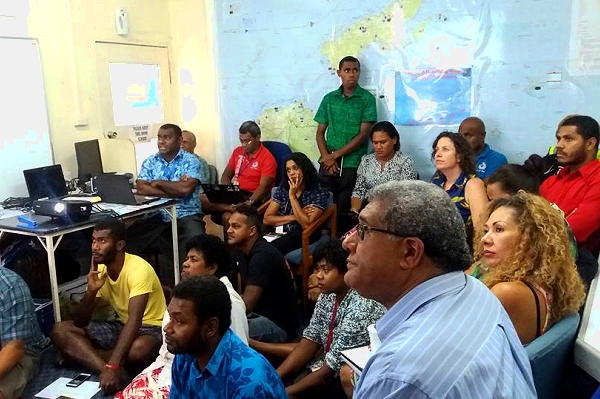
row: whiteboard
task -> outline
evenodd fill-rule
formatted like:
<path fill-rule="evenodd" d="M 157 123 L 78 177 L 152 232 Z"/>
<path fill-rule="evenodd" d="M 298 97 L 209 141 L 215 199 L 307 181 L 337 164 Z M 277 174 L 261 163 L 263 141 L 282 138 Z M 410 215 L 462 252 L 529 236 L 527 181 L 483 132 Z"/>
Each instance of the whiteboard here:
<path fill-rule="evenodd" d="M 22 170 L 54 164 L 51 144 L 39 46 L 37 39 L 0 37 L 0 50 L 3 60 L 0 64 L 0 171 L 1 178 L 0 191 L 0 201 L 4 201 L 7 197 L 28 196 Z"/>
<path fill-rule="evenodd" d="M 579 333 L 575 343 L 574 354 L 574 360 L 576 364 L 597 380 L 600 381 L 600 288 L 599 277 L 597 276 L 591 283 L 587 298 Z"/>

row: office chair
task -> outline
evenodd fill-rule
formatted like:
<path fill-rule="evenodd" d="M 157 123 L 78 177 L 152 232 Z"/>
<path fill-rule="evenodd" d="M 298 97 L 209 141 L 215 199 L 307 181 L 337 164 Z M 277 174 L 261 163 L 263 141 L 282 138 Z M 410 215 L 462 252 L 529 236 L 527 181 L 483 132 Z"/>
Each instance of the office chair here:
<path fill-rule="evenodd" d="M 565 366 L 571 357 L 580 317 L 578 313 L 574 313 L 560 320 L 541 336 L 537 338 L 525 347 L 532 369 L 535 387 L 539 398 L 550 399 L 555 398 L 557 393 L 559 384 L 564 373 Z"/>
<path fill-rule="evenodd" d="M 292 151 L 288 145 L 284 143 L 273 141 L 262 141 L 262 143 L 271 153 L 274 157 L 276 161 L 277 165 L 277 171 L 274 187 L 278 187 L 282 178 L 285 174 L 285 167 L 284 163 L 286 159 L 292 152 Z"/>

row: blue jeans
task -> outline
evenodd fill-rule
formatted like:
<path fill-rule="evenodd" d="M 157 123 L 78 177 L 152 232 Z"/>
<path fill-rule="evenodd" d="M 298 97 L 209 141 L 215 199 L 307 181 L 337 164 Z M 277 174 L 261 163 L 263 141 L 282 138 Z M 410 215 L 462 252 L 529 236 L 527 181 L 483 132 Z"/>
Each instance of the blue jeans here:
<path fill-rule="evenodd" d="M 252 312 L 247 315 L 249 330 L 249 337 L 258 341 L 274 343 L 281 343 L 290 342 L 291 338 L 288 333 L 272 321 L 265 317 Z"/>

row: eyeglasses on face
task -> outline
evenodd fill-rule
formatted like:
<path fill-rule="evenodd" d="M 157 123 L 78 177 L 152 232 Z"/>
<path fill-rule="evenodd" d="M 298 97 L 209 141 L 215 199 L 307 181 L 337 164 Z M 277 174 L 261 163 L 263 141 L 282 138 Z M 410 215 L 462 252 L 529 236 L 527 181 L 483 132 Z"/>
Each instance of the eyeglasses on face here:
<path fill-rule="evenodd" d="M 392 235 L 398 237 L 407 237 L 405 236 L 392 231 L 373 227 L 371 227 L 365 224 L 361 223 L 359 223 L 356 227 L 356 231 L 359 241 L 364 241 L 365 237 L 365 233 L 368 231 L 380 232 L 380 233 Z"/>

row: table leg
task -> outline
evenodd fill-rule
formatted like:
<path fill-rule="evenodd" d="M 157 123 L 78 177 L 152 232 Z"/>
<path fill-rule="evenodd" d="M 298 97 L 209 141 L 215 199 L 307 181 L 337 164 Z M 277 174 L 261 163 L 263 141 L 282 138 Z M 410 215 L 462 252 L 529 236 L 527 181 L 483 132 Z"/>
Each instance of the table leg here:
<path fill-rule="evenodd" d="M 45 246 L 41 237 L 38 237 L 46 249 L 47 255 L 48 264 L 52 298 L 55 321 L 57 323 L 61 321 L 60 307 L 58 287 L 57 277 L 56 273 L 55 254 L 55 248 L 60 242 L 61 236 L 55 245 L 53 237 L 47 237 L 45 239 Z"/>
<path fill-rule="evenodd" d="M 179 283 L 180 279 L 179 251 L 177 221 L 176 209 L 176 205 L 173 204 L 170 211 L 171 219 L 172 235 L 173 243 L 173 252 L 174 274 L 174 279 L 175 285 Z"/>

